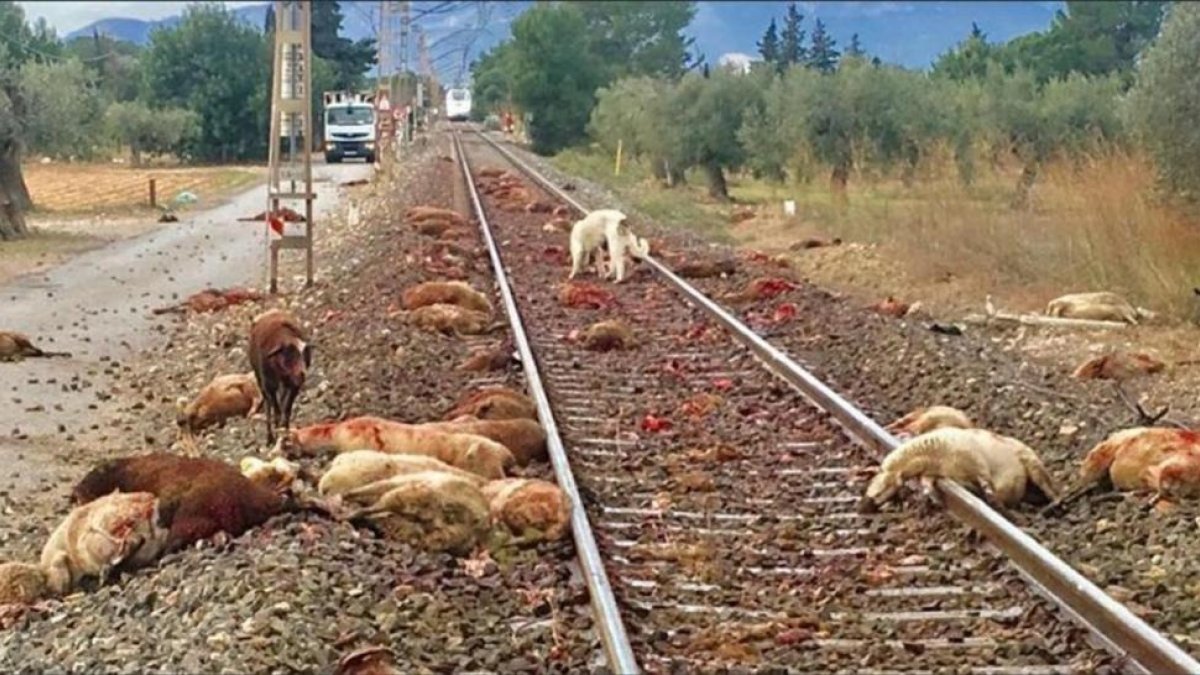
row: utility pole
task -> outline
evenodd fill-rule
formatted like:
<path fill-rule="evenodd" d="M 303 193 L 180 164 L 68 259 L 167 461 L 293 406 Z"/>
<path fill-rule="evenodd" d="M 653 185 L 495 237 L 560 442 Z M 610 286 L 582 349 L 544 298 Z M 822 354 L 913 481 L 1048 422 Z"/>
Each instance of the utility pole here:
<path fill-rule="evenodd" d="M 313 203 L 314 197 L 312 172 L 311 3 L 296 0 L 275 0 L 276 15 L 270 134 L 269 143 L 268 222 L 277 235 L 273 237 L 268 229 L 270 293 L 278 293 L 278 253 L 283 249 L 303 249 L 306 253 L 306 287 L 311 287 L 314 280 L 313 233 Z M 304 201 L 304 235 L 288 234 L 280 212 L 281 201 Z M 282 146 L 283 138 L 287 138 L 287 153 Z"/>

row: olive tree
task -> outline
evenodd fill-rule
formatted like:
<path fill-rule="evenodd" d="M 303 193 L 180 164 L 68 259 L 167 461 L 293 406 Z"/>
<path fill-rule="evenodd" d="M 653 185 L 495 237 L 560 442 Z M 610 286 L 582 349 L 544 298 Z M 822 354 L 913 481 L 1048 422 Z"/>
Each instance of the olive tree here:
<path fill-rule="evenodd" d="M 632 158 L 642 158 L 649 162 L 654 174 L 672 185 L 682 180 L 680 147 L 674 132 L 677 125 L 671 120 L 669 107 L 674 93 L 674 84 L 661 79 L 646 77 L 632 77 L 619 80 L 597 92 L 597 104 L 592 113 L 588 128 L 589 134 L 610 152 L 615 152 L 619 142 L 624 154 Z"/>
<path fill-rule="evenodd" d="M 111 103 L 103 118 L 108 132 L 118 143 L 129 146 L 133 165 L 140 166 L 143 153 L 163 153 L 176 152 L 200 130 L 200 117 L 194 112 L 175 108 L 154 110 L 139 101 Z"/>
<path fill-rule="evenodd" d="M 719 70 L 706 77 L 694 73 L 684 77 L 675 89 L 666 108 L 668 123 L 674 126 L 680 160 L 684 166 L 699 168 L 705 172 L 710 196 L 721 201 L 729 201 L 725 171 L 740 168 L 746 160 L 747 153 L 737 137 L 748 111 L 760 105 L 763 77 L 770 77 L 769 73 L 743 75 Z"/>
<path fill-rule="evenodd" d="M 1190 3 L 1174 3 L 1163 25 L 1157 41 L 1148 48 L 1137 68 L 1136 82 L 1129 99 L 1129 116 L 1139 136 L 1156 161 L 1157 168 L 1165 186 L 1182 195 L 1194 199 L 1200 195 L 1200 126 L 1196 123 L 1200 115 L 1200 6 Z"/>
<path fill-rule="evenodd" d="M 99 136 L 100 101 L 97 90 L 90 74 L 77 59 L 53 63 L 28 63 L 21 70 L 21 94 L 30 113 L 26 119 L 25 140 L 29 150 L 56 158 L 78 157 L 87 158 L 92 156 Z"/>

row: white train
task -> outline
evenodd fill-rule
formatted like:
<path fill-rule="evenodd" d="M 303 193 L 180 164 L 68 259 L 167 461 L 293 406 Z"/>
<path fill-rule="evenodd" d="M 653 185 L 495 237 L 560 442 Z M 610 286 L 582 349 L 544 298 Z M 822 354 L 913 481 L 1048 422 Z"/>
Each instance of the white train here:
<path fill-rule="evenodd" d="M 469 88 L 454 88 L 448 90 L 445 103 L 446 113 L 446 118 L 450 121 L 465 121 L 469 118 L 471 111 L 471 93 Z"/>

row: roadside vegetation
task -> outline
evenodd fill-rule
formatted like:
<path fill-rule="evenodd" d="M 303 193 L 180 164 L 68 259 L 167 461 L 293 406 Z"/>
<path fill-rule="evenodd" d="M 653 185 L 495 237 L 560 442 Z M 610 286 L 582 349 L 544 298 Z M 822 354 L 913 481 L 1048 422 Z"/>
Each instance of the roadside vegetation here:
<path fill-rule="evenodd" d="M 925 72 L 890 66 L 872 57 L 855 36 L 843 49 L 818 22 L 808 23 L 794 4 L 765 30 L 759 45 L 761 59 L 748 72 L 707 66 L 689 57 L 681 26 L 639 17 L 649 35 L 635 43 L 659 53 L 669 52 L 676 71 L 628 68 L 620 73 L 596 71 L 603 84 L 576 105 L 588 110 L 585 123 L 554 131 L 552 144 L 538 125 L 547 116 L 538 99 L 502 76 L 512 54 L 530 52 L 524 63 L 537 63 L 537 45 L 514 27 L 514 37 L 476 65 L 477 100 L 507 104 L 528 114 L 533 149 L 556 155 L 558 166 L 614 186 L 646 212 L 688 228 L 697 222 L 747 244 L 778 250 L 803 237 L 819 236 L 880 245 L 918 284 L 956 277 L 982 293 L 1012 289 L 1015 297 L 1100 288 L 1127 293 L 1139 303 L 1182 316 L 1190 314 L 1200 266 L 1200 227 L 1195 200 L 1200 194 L 1200 126 L 1200 71 L 1193 67 L 1200 55 L 1200 8 L 1192 3 L 1135 2 L 1070 2 L 1048 29 L 1004 43 L 992 43 L 978 26 Z M 595 23 L 581 7 L 550 5 L 521 16 L 519 22 L 550 22 L 550 14 L 579 14 L 573 25 Z M 523 75 L 550 87 L 555 81 L 555 69 L 547 62 L 539 76 Z M 756 218 L 734 226 L 733 212 L 756 206 Z M 783 216 L 784 199 L 798 203 L 795 217 Z M 618 145 L 622 156 L 621 176 L 613 176 Z"/>
<path fill-rule="evenodd" d="M 17 3 L 0 1 L 0 91 L 0 242 L 29 235 L 25 214 L 35 207 L 55 212 L 85 210 L 89 201 L 97 209 L 123 208 L 128 202 L 145 201 L 146 181 L 142 166 L 222 165 L 261 162 L 266 158 L 269 94 L 274 23 L 272 11 L 262 27 L 246 25 L 221 5 L 201 2 L 188 7 L 179 25 L 155 31 L 144 47 L 97 34 L 63 41 L 44 22 L 30 23 Z M 360 87 L 376 53 L 372 40 L 352 41 L 338 35 L 343 18 L 337 2 L 314 4 L 313 31 L 313 96 L 330 89 Z M 237 171 L 189 173 L 181 170 L 159 174 L 161 190 L 178 185 L 237 186 L 251 172 Z M 81 173 L 116 174 L 102 183 L 133 186 L 119 194 L 75 189 L 63 196 L 55 185 Z M 36 190 L 24 177 L 33 165 L 39 176 L 50 189 Z M 40 161 L 62 169 L 56 179 Z M 95 169 L 63 166 L 93 163 Z"/>

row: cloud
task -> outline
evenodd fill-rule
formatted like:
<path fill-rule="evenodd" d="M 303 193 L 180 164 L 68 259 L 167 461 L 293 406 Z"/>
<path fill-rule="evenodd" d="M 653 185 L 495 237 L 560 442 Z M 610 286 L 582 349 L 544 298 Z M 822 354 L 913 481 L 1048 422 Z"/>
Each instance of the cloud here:
<path fill-rule="evenodd" d="M 744 73 L 748 73 L 751 69 L 751 65 L 756 59 L 750 55 L 739 52 L 723 53 L 718 59 L 718 67 L 727 68 Z"/>
<path fill-rule="evenodd" d="M 181 14 L 190 2 L 53 2 L 39 1 L 27 2 L 23 1 L 16 4 L 21 5 L 30 21 L 43 17 L 61 36 L 99 20 L 109 18 L 132 18 L 150 21 Z M 260 2 L 227 2 L 223 4 L 232 8 L 264 3 Z"/>

